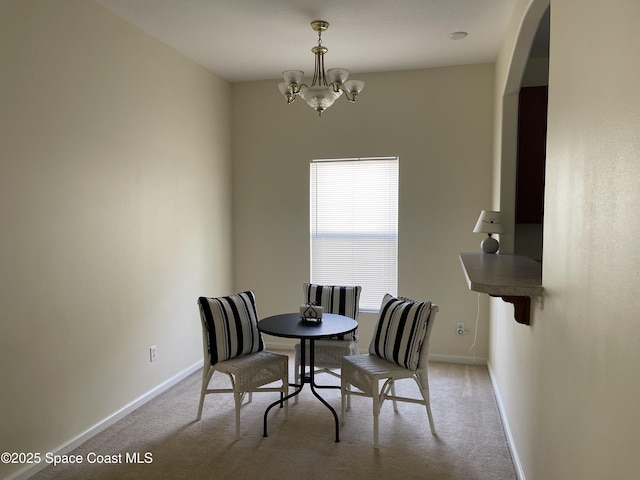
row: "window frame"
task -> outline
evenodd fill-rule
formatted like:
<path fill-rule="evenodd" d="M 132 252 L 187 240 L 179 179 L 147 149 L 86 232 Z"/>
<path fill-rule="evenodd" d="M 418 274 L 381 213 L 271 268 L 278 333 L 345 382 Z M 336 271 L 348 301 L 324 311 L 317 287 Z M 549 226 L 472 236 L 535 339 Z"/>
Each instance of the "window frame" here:
<path fill-rule="evenodd" d="M 310 283 L 340 285 L 360 285 L 364 288 L 360 301 L 360 312 L 378 313 L 385 292 L 397 297 L 398 283 L 398 239 L 399 170 L 399 156 L 338 158 L 318 159 L 311 160 L 309 185 L 310 201 L 309 210 L 310 224 L 309 229 L 310 251 Z M 382 212 L 379 216 L 386 221 L 377 220 L 385 227 L 378 231 L 358 232 L 354 231 L 363 226 L 350 226 L 351 231 L 343 230 L 339 226 L 331 233 L 318 226 L 318 204 L 318 195 L 328 195 L 327 191 L 320 191 L 318 176 L 321 166 L 332 164 L 348 164 L 351 186 L 358 183 L 344 200 L 355 198 L 361 201 L 356 207 L 349 209 L 352 215 L 365 212 L 368 217 L 379 212 L 361 209 L 371 199 L 371 195 L 363 196 L 362 191 L 358 194 L 355 190 L 363 188 L 361 175 L 355 183 L 354 171 L 358 169 L 359 162 L 380 162 L 381 167 L 387 169 L 386 176 L 372 173 L 373 181 L 385 183 L 387 190 L 375 202 L 389 202 L 381 208 Z M 344 278 L 321 276 L 324 272 L 317 271 L 318 261 L 313 259 L 320 240 L 331 238 L 336 239 L 341 237 L 350 239 L 344 246 L 367 247 L 357 252 L 366 252 L 368 248 L 377 248 L 383 250 L 385 259 L 366 264 L 372 268 L 380 269 L 378 274 L 369 274 L 362 277 L 353 273 L 362 264 L 354 262 L 355 258 L 349 251 L 347 255 L 351 273 Z M 319 208 L 328 209 L 331 202 L 327 200 Z M 370 183 L 367 192 L 374 186 L 381 187 L 381 183 Z M 385 282 L 378 284 L 374 280 L 385 277 Z M 376 286 L 370 294 L 371 282 Z M 366 222 L 367 230 L 371 224 Z"/>

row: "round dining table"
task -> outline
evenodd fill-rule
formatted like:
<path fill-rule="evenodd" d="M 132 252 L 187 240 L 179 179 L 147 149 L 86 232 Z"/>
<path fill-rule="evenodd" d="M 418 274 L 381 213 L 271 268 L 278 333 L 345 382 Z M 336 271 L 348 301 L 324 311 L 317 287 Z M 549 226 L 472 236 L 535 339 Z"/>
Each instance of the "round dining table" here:
<path fill-rule="evenodd" d="M 258 328 L 263 333 L 279 337 L 300 339 L 301 347 L 300 376 L 301 384 L 290 384 L 297 389 L 284 398 L 273 403 L 267 407 L 264 416 L 264 437 L 267 437 L 267 420 L 269 411 L 277 405 L 299 394 L 308 382 L 313 395 L 321 401 L 333 414 L 335 425 L 335 441 L 339 443 L 339 423 L 337 414 L 334 408 L 317 392 L 316 388 L 339 388 L 341 387 L 316 385 L 314 374 L 314 342 L 318 339 L 325 339 L 349 333 L 357 329 L 357 322 L 353 319 L 339 314 L 324 313 L 321 320 L 301 318 L 300 313 L 285 313 L 264 318 L 258 322 Z M 309 374 L 305 375 L 306 365 L 306 347 L 309 347 Z"/>

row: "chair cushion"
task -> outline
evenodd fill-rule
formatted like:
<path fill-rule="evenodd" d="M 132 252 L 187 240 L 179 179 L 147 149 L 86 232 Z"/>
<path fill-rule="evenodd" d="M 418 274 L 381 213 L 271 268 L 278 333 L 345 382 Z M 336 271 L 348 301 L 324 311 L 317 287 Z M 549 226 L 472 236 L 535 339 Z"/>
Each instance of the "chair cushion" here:
<path fill-rule="evenodd" d="M 198 301 L 206 321 L 209 337 L 210 361 L 212 365 L 222 361 L 263 350 L 264 346 L 262 337 L 257 326 L 257 314 L 254 291 L 247 291 L 235 295 L 213 298 L 200 297 Z"/>
<path fill-rule="evenodd" d="M 347 316 L 357 321 L 359 311 L 359 299 L 361 291 L 361 286 L 348 286 L 326 285 L 304 283 L 303 287 L 305 303 L 313 303 L 323 307 L 324 312 L 337 314 Z M 351 340 L 357 340 L 356 331 L 348 334 L 339 336 L 340 339 Z"/>
<path fill-rule="evenodd" d="M 431 302 L 425 301 L 414 301 L 406 299 L 399 299 L 386 293 L 381 305 L 379 317 L 369 349 L 369 353 L 395 363 L 413 371 L 417 370 L 419 359 L 420 349 L 426 335 L 428 318 L 430 313 Z"/>

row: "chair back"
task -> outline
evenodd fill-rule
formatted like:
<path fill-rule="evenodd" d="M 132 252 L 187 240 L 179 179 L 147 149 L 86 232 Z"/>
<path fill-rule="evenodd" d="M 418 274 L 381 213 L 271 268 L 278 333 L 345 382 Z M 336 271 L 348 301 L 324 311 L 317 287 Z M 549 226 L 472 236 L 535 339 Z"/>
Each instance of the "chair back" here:
<path fill-rule="evenodd" d="M 359 310 L 359 300 L 362 287 L 358 286 L 323 285 L 308 283 L 304 283 L 303 286 L 304 299 L 305 303 L 312 303 L 322 306 L 324 312 L 343 315 L 353 319 L 357 321 Z M 348 340 L 357 341 L 357 332 L 355 331 L 348 334 L 336 337 L 341 340 Z"/>
<path fill-rule="evenodd" d="M 214 365 L 211 361 L 210 349 L 209 344 L 209 332 L 202 304 L 200 297 L 197 302 L 198 304 L 200 315 L 202 331 L 203 351 L 204 365 L 206 370 L 208 365 Z"/>
<path fill-rule="evenodd" d="M 359 313 L 359 300 L 362 287 L 358 286 L 320 285 L 318 284 L 304 283 L 303 288 L 305 303 L 313 303 L 322 306 L 325 312 L 343 315 L 356 320 Z"/>
<path fill-rule="evenodd" d="M 247 291 L 234 295 L 212 298 L 202 297 L 198 299 L 203 331 L 203 349 L 205 358 L 209 358 L 210 365 L 214 365 L 218 362 L 255 352 L 262 351 L 264 347 L 262 336 L 257 326 L 257 314 L 254 291 Z"/>
<path fill-rule="evenodd" d="M 431 304 L 430 311 L 427 322 L 427 328 L 424 339 L 421 346 L 419 359 L 418 366 L 418 371 L 426 368 L 428 364 L 429 351 L 431 331 L 435 322 L 436 313 L 439 311 L 439 307 L 435 304 Z"/>

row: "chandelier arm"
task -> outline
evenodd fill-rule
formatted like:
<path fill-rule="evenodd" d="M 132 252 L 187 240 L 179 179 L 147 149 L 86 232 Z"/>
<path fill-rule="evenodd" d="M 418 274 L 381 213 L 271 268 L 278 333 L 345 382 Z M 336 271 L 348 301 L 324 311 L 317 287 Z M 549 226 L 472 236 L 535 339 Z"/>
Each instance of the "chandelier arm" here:
<path fill-rule="evenodd" d="M 345 95 L 346 99 L 350 102 L 355 104 L 356 100 L 358 93 L 357 91 L 351 92 L 347 91 L 343 86 L 341 89 Z"/>
<path fill-rule="evenodd" d="M 295 101 L 303 87 L 308 89 L 308 85 L 304 83 L 293 83 L 289 85 L 290 92 L 286 93 L 284 95 L 287 101 L 287 104 L 291 104 Z"/>
<path fill-rule="evenodd" d="M 319 58 L 320 58 L 320 74 L 319 81 L 320 85 L 327 86 L 327 82 L 326 77 L 324 63 L 324 54 L 321 54 Z"/>
<path fill-rule="evenodd" d="M 320 54 L 316 53 L 314 73 L 312 81 L 312 86 L 315 86 L 318 82 L 319 78 L 320 66 Z"/>
<path fill-rule="evenodd" d="M 302 87 L 307 87 L 307 85 L 303 83 L 292 83 L 294 84 L 290 84 L 291 93 L 294 95 L 300 94 L 299 93 Z"/>

